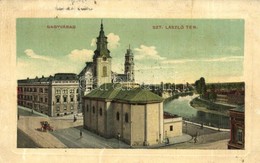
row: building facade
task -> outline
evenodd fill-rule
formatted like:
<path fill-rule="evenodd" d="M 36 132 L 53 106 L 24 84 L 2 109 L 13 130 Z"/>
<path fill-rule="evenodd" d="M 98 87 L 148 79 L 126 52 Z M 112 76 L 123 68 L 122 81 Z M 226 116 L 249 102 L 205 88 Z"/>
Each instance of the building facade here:
<path fill-rule="evenodd" d="M 182 117 L 175 115 L 173 115 L 167 112 L 164 112 L 164 139 L 174 137 L 181 136 L 182 134 L 182 125 L 183 121 Z"/>
<path fill-rule="evenodd" d="M 79 98 L 78 93 L 79 91 L 78 86 L 79 84 L 77 75 L 72 73 L 58 73 L 53 76 L 45 77 L 43 76 L 40 78 L 37 77 L 33 79 L 28 78 L 23 80 L 18 80 L 18 105 L 26 107 L 49 116 L 59 116 L 77 113 L 79 108 L 78 104 Z"/>
<path fill-rule="evenodd" d="M 119 138 L 123 141 L 132 146 L 148 146 L 163 143 L 166 138 L 182 135 L 182 118 L 178 117 L 164 117 L 163 106 L 163 98 L 147 90 L 143 89 L 138 85 L 129 85 L 126 83 L 122 84 L 118 83 L 105 83 L 98 89 L 92 91 L 83 98 L 83 112 L 84 128 L 85 128 L 93 132 L 106 138 Z"/>
<path fill-rule="evenodd" d="M 245 131 L 244 110 L 244 106 L 240 106 L 238 107 L 230 110 L 230 122 L 231 128 L 230 135 L 230 139 L 228 143 L 228 149 L 244 149 L 245 145 Z"/>

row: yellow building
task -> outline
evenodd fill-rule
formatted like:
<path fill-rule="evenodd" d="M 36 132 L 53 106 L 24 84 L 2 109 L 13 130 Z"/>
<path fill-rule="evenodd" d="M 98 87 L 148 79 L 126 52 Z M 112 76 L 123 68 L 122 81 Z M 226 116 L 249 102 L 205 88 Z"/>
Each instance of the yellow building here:
<path fill-rule="evenodd" d="M 78 113 L 79 108 L 78 105 L 79 98 L 78 93 L 78 86 L 79 84 L 77 75 L 72 73 L 57 73 L 53 76 L 45 77 L 43 76 L 40 78 L 37 77 L 33 79 L 28 79 L 18 80 L 18 91 L 17 95 L 18 100 L 17 101 L 19 106 L 23 106 L 52 117 L 55 116 L 61 116 L 65 115 Z"/>
<path fill-rule="evenodd" d="M 163 143 L 165 138 L 164 132 L 169 129 L 164 128 L 163 98 L 153 93 L 148 90 L 142 89 L 139 87 L 129 87 L 125 84 L 113 83 L 104 83 L 101 87 L 94 90 L 88 94 L 83 98 L 83 103 L 84 127 L 106 138 L 118 138 L 120 135 L 120 140 L 121 140 L 132 146 L 145 146 Z M 168 131 L 169 136 L 178 136 L 182 134 L 182 120 L 173 121 L 171 116 L 171 121 L 168 120 L 166 125 L 174 125 L 177 130 L 173 132 Z"/>

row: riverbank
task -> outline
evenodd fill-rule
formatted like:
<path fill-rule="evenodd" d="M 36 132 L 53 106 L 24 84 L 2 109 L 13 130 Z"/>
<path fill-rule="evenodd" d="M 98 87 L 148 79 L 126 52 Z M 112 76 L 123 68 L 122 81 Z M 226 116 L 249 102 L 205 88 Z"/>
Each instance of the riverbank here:
<path fill-rule="evenodd" d="M 177 98 L 187 96 L 192 96 L 193 94 L 193 92 L 189 91 L 191 92 L 182 92 L 174 94 L 173 96 L 169 97 L 164 100 L 164 104 L 165 104 L 175 99 L 179 99 Z"/>
<path fill-rule="evenodd" d="M 191 99 L 190 105 L 200 111 L 206 112 L 219 115 L 228 116 L 229 114 L 229 110 L 234 108 L 234 106 L 232 106 L 216 103 L 210 101 L 199 99 L 201 98 L 197 97 L 192 100 Z"/>

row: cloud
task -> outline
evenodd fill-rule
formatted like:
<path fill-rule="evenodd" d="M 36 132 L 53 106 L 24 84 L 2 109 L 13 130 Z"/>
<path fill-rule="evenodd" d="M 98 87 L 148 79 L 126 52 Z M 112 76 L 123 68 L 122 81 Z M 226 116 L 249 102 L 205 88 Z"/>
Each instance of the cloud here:
<path fill-rule="evenodd" d="M 244 57 L 242 56 L 231 56 L 227 57 L 215 58 L 203 59 L 200 61 L 207 62 L 231 62 L 236 61 L 243 60 Z"/>
<path fill-rule="evenodd" d="M 96 42 L 97 40 L 98 39 L 94 38 L 91 40 L 91 44 L 89 45 L 93 46 L 91 47 L 96 46 Z"/>
<path fill-rule="evenodd" d="M 52 58 L 40 55 L 36 54 L 32 49 L 27 49 L 23 52 L 30 58 L 42 60 L 48 61 L 52 60 Z"/>
<path fill-rule="evenodd" d="M 119 36 L 113 33 L 109 33 L 107 36 L 108 46 L 109 49 L 115 49 L 121 44 L 119 43 L 120 37 Z"/>
<path fill-rule="evenodd" d="M 120 45 L 119 40 L 120 42 L 120 37 L 117 35 L 113 33 L 109 33 L 107 36 L 108 45 L 108 49 L 115 49 Z M 91 40 L 91 44 L 89 44 L 93 47 L 97 46 L 96 45 L 97 40 L 98 39 L 94 38 Z"/>
<path fill-rule="evenodd" d="M 140 45 L 140 48 L 136 48 L 134 49 L 136 52 L 135 59 L 138 60 L 147 59 L 158 60 L 162 60 L 166 59 L 165 57 L 161 57 L 158 53 L 156 49 L 156 47 L 152 46 L 148 47 L 150 46 Z"/>
<path fill-rule="evenodd" d="M 80 50 L 76 49 L 74 51 L 73 49 L 70 53 L 70 54 L 67 55 L 71 60 L 76 61 L 84 61 L 82 62 L 92 61 L 92 59 L 94 52 L 92 50 L 84 49 Z"/>
<path fill-rule="evenodd" d="M 234 46 L 230 46 L 225 48 L 225 52 L 235 53 L 241 51 L 242 50 L 241 47 Z"/>
<path fill-rule="evenodd" d="M 242 56 L 228 56 L 228 57 L 212 58 L 196 59 L 182 59 L 172 60 L 168 60 L 162 61 L 162 63 L 167 64 L 179 64 L 191 62 L 229 62 L 240 61 L 244 59 L 244 57 Z"/>

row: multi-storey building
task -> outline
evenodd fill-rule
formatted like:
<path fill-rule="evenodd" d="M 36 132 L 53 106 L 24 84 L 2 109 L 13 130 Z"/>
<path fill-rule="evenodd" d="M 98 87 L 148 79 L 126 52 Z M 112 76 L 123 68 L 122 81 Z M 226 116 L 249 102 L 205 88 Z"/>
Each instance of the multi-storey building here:
<path fill-rule="evenodd" d="M 18 105 L 26 107 L 49 116 L 60 116 L 69 114 L 73 114 L 78 112 L 78 103 L 79 99 L 78 92 L 79 92 L 78 85 L 79 85 L 77 75 L 72 73 L 58 73 L 53 76 L 45 77 L 43 76 L 40 78 L 37 77 L 33 79 L 28 78 L 23 80 L 18 80 Z"/>
<path fill-rule="evenodd" d="M 228 143 L 228 149 L 244 149 L 245 145 L 245 121 L 244 106 L 240 106 L 238 107 L 230 110 L 230 124 L 231 128 L 230 135 L 230 139 Z"/>

